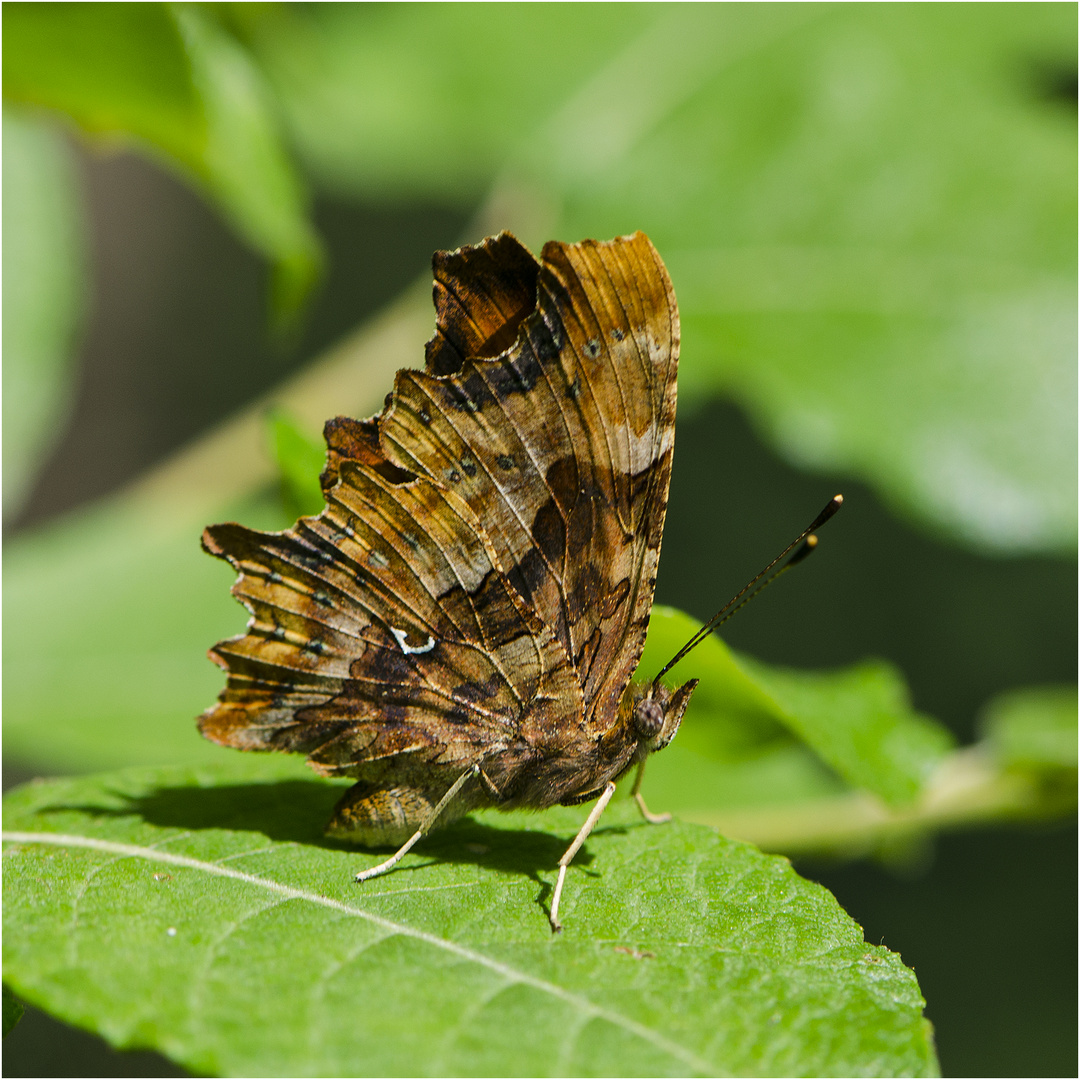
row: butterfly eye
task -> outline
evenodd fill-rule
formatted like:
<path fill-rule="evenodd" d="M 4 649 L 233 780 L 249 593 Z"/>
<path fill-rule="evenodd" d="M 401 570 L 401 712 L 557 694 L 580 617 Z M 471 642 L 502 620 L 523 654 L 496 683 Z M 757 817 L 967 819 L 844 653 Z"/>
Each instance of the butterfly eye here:
<path fill-rule="evenodd" d="M 655 737 L 662 730 L 664 718 L 664 710 L 660 703 L 652 698 L 644 698 L 635 705 L 632 716 L 633 725 L 640 738 L 650 739 Z"/>

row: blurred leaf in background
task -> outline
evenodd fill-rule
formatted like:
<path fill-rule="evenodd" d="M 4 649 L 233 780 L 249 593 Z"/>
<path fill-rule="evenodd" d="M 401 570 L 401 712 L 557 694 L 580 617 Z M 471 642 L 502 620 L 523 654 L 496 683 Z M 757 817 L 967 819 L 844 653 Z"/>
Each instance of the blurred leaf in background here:
<path fill-rule="evenodd" d="M 569 237 L 648 229 L 674 271 L 685 327 L 680 389 L 684 411 L 709 394 L 734 394 L 797 461 L 867 473 L 888 498 L 955 536 L 998 547 L 1060 549 L 1075 528 L 1072 436 L 1072 356 L 1054 336 L 1073 311 L 1074 132 L 1059 104 L 1040 99 L 1032 66 L 1067 63 L 1076 15 L 1061 7 L 581 6 L 176 6 L 49 5 L 8 16 L 6 92 L 68 113 L 87 131 L 125 133 L 200 175 L 243 232 L 248 212 L 265 224 L 261 245 L 285 263 L 304 213 L 261 85 L 273 87 L 295 148 L 318 184 L 362 194 L 434 194 L 467 202 L 489 191 L 488 211 L 530 220 Z M 214 679 L 202 649 L 235 626 L 217 574 L 192 541 L 203 523 L 255 505 L 272 472 L 263 437 L 215 455 L 195 447 L 183 491 L 206 488 L 202 502 L 170 495 L 182 472 L 163 470 L 153 500 L 144 494 L 8 547 L 6 618 L 21 628 L 7 639 L 9 740 L 25 758 L 115 765 L 201 751 L 189 728 Z M 846 714 L 866 725 L 861 750 L 816 747 L 845 777 L 903 802 L 920 784 L 883 754 L 897 788 L 890 793 L 862 751 L 879 741 L 881 718 L 905 715 L 894 675 L 870 668 L 843 676 Z M 302 395 L 304 422 L 343 411 L 338 383 L 297 382 L 279 404 L 296 418 L 287 395 Z M 812 746 L 842 687 L 812 692 L 832 705 L 794 710 Z M 308 446 L 299 469 L 285 468 L 293 491 L 313 486 L 318 451 Z M 1031 301 L 1042 315 L 1010 334 L 991 322 Z M 943 746 L 929 736 L 909 762 L 922 777 Z M 374 409 L 386 386 L 373 382 L 348 407 Z M 228 507 L 221 504 L 219 475 L 240 478 Z M 419 362 L 416 350 L 382 356 L 391 368 Z M 67 615 L 61 631 L 41 597 L 53 595 Z M 430 326 L 430 315 L 406 306 L 400 319 Z M 277 422 L 278 452 L 297 433 Z M 251 190 L 236 184 L 251 164 Z"/>
<path fill-rule="evenodd" d="M 285 516 L 290 520 L 295 520 L 301 516 L 319 514 L 325 503 L 319 479 L 326 457 L 326 448 L 322 439 L 314 440 L 304 433 L 292 417 L 280 409 L 272 409 L 267 415 L 268 432 L 281 479 L 281 494 Z"/>
<path fill-rule="evenodd" d="M 910 803 L 920 792 L 953 744 L 947 729 L 912 710 L 902 675 L 884 662 L 865 662 L 848 669 L 828 672 L 798 672 L 774 667 L 733 654 L 719 637 L 712 634 L 672 670 L 673 684 L 693 677 L 701 680 L 679 734 L 679 746 L 733 769 L 758 759 L 763 749 L 773 754 L 781 745 L 800 743 L 851 786 L 869 791 L 891 806 Z M 646 647 L 639 670 L 641 677 L 650 677 L 699 628 L 696 619 L 673 609 L 657 606 L 653 610 Z M 708 791 L 686 781 L 674 797 L 680 813 L 726 802 L 732 778 L 717 772 Z M 767 783 L 757 775 L 759 801 L 781 802 L 822 792 L 816 783 L 807 788 L 792 784 L 790 776 Z M 650 775 L 680 771 L 657 756 L 649 765 Z"/>
<path fill-rule="evenodd" d="M 981 719 L 983 733 L 998 756 L 1010 766 L 1047 772 L 1059 770 L 1076 774 L 1078 758 L 1078 708 L 1076 687 L 1051 686 L 1020 689 L 997 697 L 988 704 Z"/>
<path fill-rule="evenodd" d="M 1002 5 L 585 5 L 578 8 L 324 5 L 268 11 L 248 25 L 251 40 L 282 100 L 296 146 L 319 183 L 355 193 L 394 190 L 472 199 L 496 179 L 496 207 L 535 203 L 546 234 L 531 235 L 529 211 L 518 210 L 527 241 L 647 231 L 671 268 L 684 323 L 681 403 L 720 391 L 739 400 L 788 459 L 804 467 L 840 469 L 869 479 L 894 506 L 956 539 L 990 550 L 1068 552 L 1076 541 L 1075 109 L 1053 89 L 1075 66 L 1076 10 L 1068 4 Z"/>
<path fill-rule="evenodd" d="M 321 246 L 308 219 L 305 189 L 281 141 L 272 101 L 256 64 L 202 5 L 131 3 L 19 3 L 4 10 L 4 99 L 41 107 L 66 116 L 87 133 L 107 141 L 136 144 L 199 186 L 252 247 L 266 256 L 274 266 L 273 310 L 280 320 L 294 319 L 318 272 Z"/>
<path fill-rule="evenodd" d="M 42 459 L 61 434 L 72 396 L 73 361 L 87 300 L 86 241 L 82 202 L 75 162 L 62 136 L 45 122 L 5 105 L 3 115 L 4 162 L 3 179 L 3 511 L 6 519 L 16 514 L 24 502 Z"/>
<path fill-rule="evenodd" d="M 3 1033 L 5 1037 L 15 1026 L 23 1014 L 24 1008 L 6 986 L 2 987 Z"/>

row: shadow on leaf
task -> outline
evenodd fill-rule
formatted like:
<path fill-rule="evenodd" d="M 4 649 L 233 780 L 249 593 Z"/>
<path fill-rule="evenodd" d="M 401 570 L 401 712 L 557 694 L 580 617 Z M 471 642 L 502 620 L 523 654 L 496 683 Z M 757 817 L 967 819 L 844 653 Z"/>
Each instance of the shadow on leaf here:
<path fill-rule="evenodd" d="M 209 787 L 161 787 L 139 797 L 120 792 L 112 793 L 121 805 L 59 803 L 41 809 L 46 814 L 79 813 L 95 817 L 137 817 L 155 827 L 193 831 L 212 829 L 260 833 L 273 842 L 304 844 L 324 849 L 362 854 L 382 849 L 363 848 L 326 836 L 323 831 L 344 788 L 321 781 L 287 780 L 270 783 L 242 783 Z M 539 882 L 538 872 L 554 870 L 571 837 L 536 830 L 497 826 L 466 817 L 430 834 L 414 850 L 414 854 L 445 862 L 469 863 L 494 871 L 524 874 Z M 575 867 L 584 868 L 594 858 L 586 847 L 575 857 Z M 624 826 L 612 825 L 595 829 L 593 836 L 626 831 Z M 396 874 L 422 869 L 425 864 L 404 864 L 395 869 Z"/>
<path fill-rule="evenodd" d="M 341 794 L 341 788 L 316 781 L 284 780 L 274 783 L 241 783 L 208 787 L 184 786 L 158 788 L 138 797 L 121 791 L 110 793 L 122 803 L 108 806 L 64 803 L 44 808 L 44 812 L 52 814 L 75 811 L 95 817 L 138 817 L 153 826 L 191 830 L 214 829 L 261 833 L 272 841 L 304 843 L 335 847 L 322 834 L 334 804 Z"/>

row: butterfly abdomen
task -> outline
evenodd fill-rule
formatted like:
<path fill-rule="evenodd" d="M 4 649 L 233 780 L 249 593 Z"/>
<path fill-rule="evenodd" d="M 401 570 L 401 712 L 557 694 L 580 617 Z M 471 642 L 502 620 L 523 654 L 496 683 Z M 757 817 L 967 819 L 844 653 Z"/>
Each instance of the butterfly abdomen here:
<path fill-rule="evenodd" d="M 326 830 L 327 835 L 366 847 L 396 846 L 403 843 L 430 818 L 431 812 L 452 781 L 434 786 L 431 777 L 422 777 L 417 784 L 402 783 L 386 786 L 361 782 L 352 787 L 338 803 Z M 473 810 L 490 804 L 490 799 L 482 790 L 464 791 L 440 812 L 436 826 L 441 828 Z"/>

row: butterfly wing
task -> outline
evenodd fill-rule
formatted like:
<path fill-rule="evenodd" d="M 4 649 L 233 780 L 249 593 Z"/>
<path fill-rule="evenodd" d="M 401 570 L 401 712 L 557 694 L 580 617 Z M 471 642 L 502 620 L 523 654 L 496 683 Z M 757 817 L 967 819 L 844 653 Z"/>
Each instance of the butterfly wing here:
<path fill-rule="evenodd" d="M 515 744 L 522 715 L 551 698 L 574 693 L 574 682 L 555 637 L 523 604 L 493 563 L 479 520 L 456 494 L 424 478 L 401 473 L 370 455 L 369 461 L 337 456 L 325 511 L 282 533 L 263 533 L 230 523 L 209 528 L 203 537 L 206 550 L 231 562 L 241 572 L 232 592 L 252 611 L 247 633 L 217 644 L 210 656 L 229 673 L 220 702 L 201 716 L 200 729 L 210 740 L 240 748 L 304 752 L 322 773 L 369 777 L 403 755 L 456 770 L 483 755 Z"/>
<path fill-rule="evenodd" d="M 440 330 L 429 349 L 428 371 L 399 371 L 392 401 L 379 423 L 382 448 L 391 462 L 458 492 L 482 520 L 499 565 L 524 601 L 555 634 L 577 672 L 591 727 L 609 725 L 640 656 L 651 605 L 666 505 L 674 438 L 679 322 L 672 285 L 657 252 L 642 232 L 607 243 L 547 244 L 538 268 L 520 256 L 524 250 L 507 233 L 436 263 Z M 491 329 L 501 320 L 517 330 L 516 341 L 496 356 L 492 350 L 506 338 Z M 521 302 L 531 292 L 531 308 Z"/>
<path fill-rule="evenodd" d="M 207 529 L 203 545 L 240 571 L 233 592 L 252 612 L 247 633 L 216 645 L 210 656 L 229 673 L 226 690 L 199 722 L 205 736 L 231 747 L 303 752 L 322 773 L 361 779 L 339 809 L 338 824 L 365 843 L 402 840 L 468 764 L 481 760 L 509 804 L 546 805 L 580 789 L 575 762 L 598 752 L 595 732 L 611 725 L 644 643 L 663 523 L 673 442 L 678 321 L 671 284 L 656 252 L 642 233 L 607 244 L 546 245 L 540 264 L 508 233 L 479 245 L 435 257 L 438 331 L 428 346 L 426 372 L 402 371 L 384 413 L 363 422 L 340 417 L 327 425 L 326 510 L 282 533 L 261 533 L 232 523 Z M 539 760 L 552 766 L 541 778 L 533 766 Z"/>

